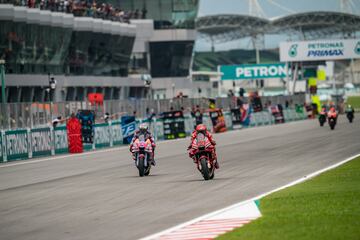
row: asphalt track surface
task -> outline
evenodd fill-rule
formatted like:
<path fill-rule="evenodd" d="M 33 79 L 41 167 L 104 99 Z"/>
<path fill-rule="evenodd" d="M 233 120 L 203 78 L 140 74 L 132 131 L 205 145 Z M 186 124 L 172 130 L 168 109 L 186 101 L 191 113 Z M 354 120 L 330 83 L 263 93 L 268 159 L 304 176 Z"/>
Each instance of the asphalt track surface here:
<path fill-rule="evenodd" d="M 149 177 L 139 178 L 126 147 L 63 158 L 18 165 L 4 164 L 0 165 L 0 236 L 1 240 L 12 239 L 32 239 L 37 240 L 60 239 L 135 239 L 146 236 L 227 206 L 255 196 L 283 185 L 310 173 L 333 164 L 360 152 L 360 117 L 356 117 L 354 123 L 350 124 L 341 116 L 335 130 L 331 131 L 327 125 L 321 129 L 316 120 L 309 120 L 293 123 L 234 131 L 215 135 L 221 167 L 212 181 L 203 181 L 201 176 L 185 152 L 189 139 L 160 142 L 157 149 L 157 164 Z"/>

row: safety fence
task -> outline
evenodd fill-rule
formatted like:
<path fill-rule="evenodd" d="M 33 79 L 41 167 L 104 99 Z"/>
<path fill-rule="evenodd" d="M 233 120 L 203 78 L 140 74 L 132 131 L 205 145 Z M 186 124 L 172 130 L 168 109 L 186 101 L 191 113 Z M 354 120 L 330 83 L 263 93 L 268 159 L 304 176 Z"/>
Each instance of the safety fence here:
<path fill-rule="evenodd" d="M 58 102 L 52 103 L 48 102 L 42 103 L 8 103 L 4 106 L 0 104 L 0 129 L 37 128 L 35 127 L 45 126 L 49 123 L 56 117 L 60 116 L 65 119 L 67 117 L 81 109 L 95 110 L 99 114 L 98 117 L 103 117 L 103 114 L 107 112 L 111 115 L 115 114 L 134 115 L 139 118 L 146 117 L 149 111 L 153 111 L 158 114 L 164 112 L 173 110 L 181 110 L 181 108 L 187 111 L 198 104 L 201 109 L 208 109 L 210 101 L 206 98 L 177 98 L 175 99 L 166 99 L 156 100 L 142 99 L 112 100 L 104 101 L 102 106 L 94 106 L 87 102 Z M 263 104 L 270 102 L 273 104 L 281 104 L 285 107 L 285 103 L 289 101 L 293 107 L 296 103 L 302 105 L 306 99 L 304 94 L 292 96 L 282 96 L 262 97 Z M 236 101 L 229 97 L 227 98 L 216 98 L 215 103 L 216 107 L 228 111 L 232 108 L 236 107 Z M 249 101 L 246 97 L 242 99 L 245 103 Z"/>
<path fill-rule="evenodd" d="M 55 128 L 50 127 L 18 129 L 15 130 L 1 131 L 0 144 L 0 162 L 4 162 L 24 159 L 28 159 L 43 156 L 52 156 L 52 155 L 68 153 L 68 140 L 67 131 L 65 126 L 60 126 Z M 127 126 L 122 126 L 120 121 L 113 121 L 106 123 L 94 124 L 94 140 L 92 144 L 84 144 L 84 151 L 123 145 L 123 136 L 128 133 Z M 275 124 L 275 117 L 267 111 L 252 113 L 250 116 L 250 122 L 248 126 L 239 126 L 242 127 L 252 127 Z M 136 124 L 143 122 L 148 122 L 151 131 L 157 140 L 164 140 L 164 123 L 162 119 L 152 119 L 151 121 L 144 119 L 137 119 Z M 287 109 L 283 111 L 285 122 L 300 120 L 307 118 L 303 112 L 299 113 L 292 109 Z M 189 115 L 185 115 L 184 119 L 186 136 L 189 136 L 194 128 L 195 120 Z M 233 118 L 231 112 L 225 112 L 224 117 L 227 129 L 232 130 L 240 127 L 233 124 Z M 208 128 L 212 130 L 212 123 L 208 114 L 204 114 L 203 121 Z"/>

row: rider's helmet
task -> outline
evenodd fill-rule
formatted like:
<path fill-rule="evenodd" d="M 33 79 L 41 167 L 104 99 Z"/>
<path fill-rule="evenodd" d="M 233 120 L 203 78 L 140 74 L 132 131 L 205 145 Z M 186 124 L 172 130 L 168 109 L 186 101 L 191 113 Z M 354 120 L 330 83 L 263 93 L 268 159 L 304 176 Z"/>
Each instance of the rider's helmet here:
<path fill-rule="evenodd" d="M 196 126 L 196 129 L 197 133 L 201 133 L 205 134 L 207 130 L 206 126 L 204 124 L 200 124 Z"/>
<path fill-rule="evenodd" d="M 148 125 L 145 123 L 141 123 L 139 127 L 140 132 L 142 133 L 146 133 L 148 129 Z"/>

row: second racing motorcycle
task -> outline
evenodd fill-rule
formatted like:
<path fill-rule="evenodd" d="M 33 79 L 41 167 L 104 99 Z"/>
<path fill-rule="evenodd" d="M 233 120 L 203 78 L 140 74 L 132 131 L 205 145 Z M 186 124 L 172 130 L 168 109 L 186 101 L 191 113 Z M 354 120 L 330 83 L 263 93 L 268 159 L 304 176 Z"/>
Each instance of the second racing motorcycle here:
<path fill-rule="evenodd" d="M 319 118 L 318 118 L 320 126 L 322 127 L 326 121 L 326 109 L 324 108 L 322 108 L 321 112 L 319 114 Z"/>
<path fill-rule="evenodd" d="M 151 164 L 151 156 L 153 153 L 152 149 L 152 145 L 150 139 L 145 139 L 145 135 L 140 135 L 138 139 L 136 139 L 133 145 L 132 150 L 133 155 L 134 153 L 136 167 L 138 168 L 139 174 L 140 177 L 147 176 L 150 174 Z"/>

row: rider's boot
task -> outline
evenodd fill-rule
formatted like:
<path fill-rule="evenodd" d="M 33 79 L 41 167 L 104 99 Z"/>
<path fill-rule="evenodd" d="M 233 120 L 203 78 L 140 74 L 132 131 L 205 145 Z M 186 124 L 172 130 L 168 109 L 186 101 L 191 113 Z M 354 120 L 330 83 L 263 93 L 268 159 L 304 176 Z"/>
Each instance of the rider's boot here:
<path fill-rule="evenodd" d="M 152 154 L 151 165 L 156 166 L 156 163 L 154 157 L 154 150 Z"/>
<path fill-rule="evenodd" d="M 217 156 L 215 150 L 214 150 L 213 154 L 213 158 L 215 162 L 215 165 L 214 165 L 216 169 L 219 169 L 219 164 L 217 160 Z"/>

